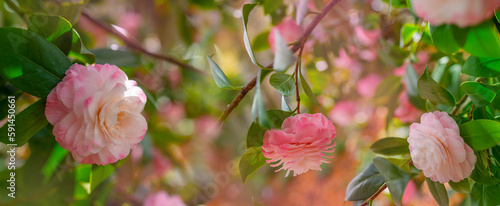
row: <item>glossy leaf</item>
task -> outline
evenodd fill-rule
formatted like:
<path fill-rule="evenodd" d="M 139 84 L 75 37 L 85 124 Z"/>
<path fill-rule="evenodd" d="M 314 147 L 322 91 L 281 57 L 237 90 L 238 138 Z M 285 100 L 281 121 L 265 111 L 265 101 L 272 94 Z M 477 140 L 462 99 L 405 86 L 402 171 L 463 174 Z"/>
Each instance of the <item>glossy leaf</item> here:
<path fill-rule="evenodd" d="M 373 152 L 384 155 L 395 155 L 408 154 L 409 152 L 409 145 L 406 139 L 404 138 L 392 137 L 388 137 L 379 140 L 372 144 L 370 148 Z"/>
<path fill-rule="evenodd" d="M 288 74 L 280 73 L 275 73 L 270 76 L 270 77 L 269 81 L 271 85 L 283 95 L 287 96 L 291 95 L 295 93 L 295 84 L 293 76 Z"/>
<path fill-rule="evenodd" d="M 383 185 L 385 181 L 382 175 L 378 171 L 373 163 L 368 166 L 362 171 L 354 177 L 348 185 L 346 191 L 345 201 L 363 201 L 367 199 L 372 195 Z"/>
<path fill-rule="evenodd" d="M 75 29 L 72 29 L 72 44 L 71 49 L 69 52 L 69 57 L 71 57 L 82 63 L 93 64 L 96 60 L 96 56 L 84 47 L 84 46 L 79 34 L 77 33 Z"/>
<path fill-rule="evenodd" d="M 228 78 L 217 64 L 208 56 L 207 55 L 207 60 L 208 60 L 212 75 L 214 79 L 217 86 L 224 89 L 234 89 L 234 85 L 232 84 Z"/>
<path fill-rule="evenodd" d="M 435 182 L 431 180 L 428 178 L 426 178 L 426 181 L 430 191 L 432 195 L 438 204 L 438 205 L 443 206 L 447 206 L 449 205 L 449 201 L 448 196 L 446 189 L 444 185 L 438 182 Z"/>
<path fill-rule="evenodd" d="M 26 30 L 15 28 L 0 28 L 0 73 L 4 79 L 16 87 L 32 95 L 40 97 L 46 97 L 49 93 L 62 79 L 66 70 L 71 66 L 71 63 L 64 53 L 51 43 L 32 32 Z"/>
<path fill-rule="evenodd" d="M 443 104 L 450 106 L 454 106 L 455 104 L 455 99 L 453 95 L 445 88 L 432 79 L 429 74 L 427 67 L 424 72 L 418 81 L 418 88 L 420 95 L 422 98 L 430 100 L 432 102 Z"/>
<path fill-rule="evenodd" d="M 243 183 L 244 183 L 248 176 L 254 172 L 266 163 L 266 158 L 263 156 L 261 147 L 252 147 L 247 149 L 247 150 L 240 160 L 239 165 L 239 170 L 241 177 Z"/>
<path fill-rule="evenodd" d="M 418 27 L 414 24 L 411 23 L 407 23 L 403 25 L 401 29 L 400 43 L 400 47 L 402 47 L 407 44 L 413 39 L 413 35 L 419 31 Z"/>
<path fill-rule="evenodd" d="M 448 182 L 452 189 L 457 192 L 468 195 L 470 192 L 471 188 L 469 183 L 469 179 L 467 177 L 459 182 L 454 182 L 452 181 Z"/>
<path fill-rule="evenodd" d="M 488 20 L 481 23 L 481 24 L 466 28 L 459 31 L 455 30 L 454 32 L 455 34 L 466 33 L 466 36 L 462 38 L 466 40 L 462 47 L 467 52 L 474 56 L 483 57 L 500 58 L 500 37 L 498 32 L 493 21 L 492 20 Z"/>
<path fill-rule="evenodd" d="M 444 24 L 446 25 L 434 26 L 429 25 L 430 34 L 435 46 L 440 50 L 448 54 L 452 54 L 456 52 L 461 48 L 455 40 L 453 34 L 453 27 L 457 27 L 454 25 L 450 25 Z"/>
<path fill-rule="evenodd" d="M 383 177 L 393 200 L 396 205 L 401 205 L 401 202 L 404 191 L 410 179 L 410 174 L 390 162 L 390 161 L 380 157 L 376 157 L 373 159 L 373 163 L 377 169 Z"/>
<path fill-rule="evenodd" d="M 491 103 L 495 97 L 496 96 L 495 92 L 494 92 L 481 84 L 477 82 L 473 82 L 469 81 L 470 82 L 463 82 L 460 86 L 476 106 L 477 107 L 482 107 L 487 105 Z"/>
<path fill-rule="evenodd" d="M 0 142 L 7 144 L 16 144 L 17 147 L 23 146 L 33 135 L 48 124 L 48 122 L 45 116 L 45 100 L 41 99 L 31 105 L 19 113 L 15 115 L 14 122 L 15 126 L 9 126 L 9 121 L 0 128 Z M 7 135 L 10 133 L 14 133 L 15 135 L 12 142 L 9 138 L 14 136 L 12 135 Z M 9 131 L 9 127 L 14 128 L 14 132 L 11 128 Z"/>
<path fill-rule="evenodd" d="M 500 186 L 499 184 L 491 185 L 484 185 L 479 183 L 475 183 L 472 188 L 471 193 L 471 206 L 485 206 L 500 205 Z"/>
<path fill-rule="evenodd" d="M 293 64 L 295 58 L 292 53 L 288 48 L 288 46 L 278 30 L 274 30 L 275 48 L 276 48 L 275 53 L 273 65 L 273 69 L 278 72 L 284 72 L 289 66 Z"/>
<path fill-rule="evenodd" d="M 463 65 L 462 72 L 468 75 L 476 77 L 499 77 L 500 75 L 500 58 L 490 58 L 470 56 Z"/>
<path fill-rule="evenodd" d="M 56 46 L 66 55 L 68 54 L 71 48 L 72 36 L 72 25 L 65 19 L 59 16 L 50 16 L 42 14 L 32 14 L 29 18 L 29 23 L 28 30 L 33 32 L 39 35 Z"/>
<path fill-rule="evenodd" d="M 500 122 L 491 120 L 480 119 L 482 120 L 474 120 L 463 124 L 459 126 L 461 136 L 468 145 L 475 151 L 479 151 L 487 149 L 492 147 L 500 143 Z"/>
<path fill-rule="evenodd" d="M 262 51 L 270 48 L 270 46 L 268 42 L 269 31 L 264 31 L 266 32 L 263 32 L 258 35 L 253 39 L 252 44 L 251 44 L 254 51 Z"/>

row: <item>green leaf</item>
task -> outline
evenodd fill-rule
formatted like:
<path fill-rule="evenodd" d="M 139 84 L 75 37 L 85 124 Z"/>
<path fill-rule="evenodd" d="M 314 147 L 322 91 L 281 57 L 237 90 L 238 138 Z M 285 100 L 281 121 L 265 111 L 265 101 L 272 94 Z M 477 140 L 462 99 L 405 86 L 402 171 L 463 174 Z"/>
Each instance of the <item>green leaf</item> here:
<path fill-rule="evenodd" d="M 263 156 L 261 147 L 252 147 L 247 149 L 247 150 L 240 160 L 239 165 L 239 170 L 241 177 L 243 183 L 244 183 L 248 176 L 254 172 L 266 163 L 266 158 Z"/>
<path fill-rule="evenodd" d="M 347 186 L 345 200 L 348 201 L 364 201 L 372 195 L 383 185 L 385 181 L 383 177 L 379 172 L 373 163 L 372 163 L 357 175 L 351 181 Z"/>
<path fill-rule="evenodd" d="M 405 83 L 407 91 L 407 95 L 409 99 L 410 102 L 416 107 L 421 110 L 425 110 L 426 108 L 425 104 L 426 104 L 425 100 L 423 100 L 420 96 L 418 89 L 418 78 L 419 78 L 412 65 L 412 64 L 408 63 L 405 71 L 404 78 Z"/>
<path fill-rule="evenodd" d="M 391 137 L 387 137 L 379 140 L 372 144 L 370 148 L 373 152 L 384 155 L 397 155 L 408 154 L 409 152 L 409 145 L 406 139 L 404 138 Z"/>
<path fill-rule="evenodd" d="M 290 112 L 291 110 L 287 103 L 284 95 L 282 95 L 281 102 L 281 108 L 283 111 L 287 111 Z"/>
<path fill-rule="evenodd" d="M 0 128 L 0 142 L 7 144 L 16 144 L 17 147 L 23 146 L 35 133 L 46 126 L 48 122 L 45 116 L 45 100 L 41 99 L 36 102 L 17 114 L 16 114 L 14 118 L 8 118 L 13 121 L 9 121 Z M 14 126 L 8 126 L 12 124 L 14 122 Z M 11 133 L 15 134 L 15 136 L 9 134 Z M 14 137 L 10 140 L 9 137 Z"/>
<path fill-rule="evenodd" d="M 270 48 L 270 46 L 268 42 L 269 31 L 264 31 L 266 32 L 263 32 L 258 35 L 253 39 L 252 44 L 251 44 L 254 51 L 262 51 Z"/>
<path fill-rule="evenodd" d="M 494 92 L 481 84 L 477 82 L 467 81 L 469 82 L 463 82 L 460 86 L 465 92 L 472 101 L 477 107 L 482 107 L 487 105 L 491 103 L 495 97 L 496 96 L 495 92 Z"/>
<path fill-rule="evenodd" d="M 66 156 L 68 152 L 69 151 L 64 149 L 57 143 L 56 143 L 52 150 L 52 151 L 48 159 L 42 169 L 42 173 L 44 176 L 44 182 L 47 183 L 56 169 L 60 163 Z"/>
<path fill-rule="evenodd" d="M 453 95 L 445 88 L 432 79 L 429 74 L 427 67 L 424 72 L 418 81 L 418 89 L 421 97 L 435 103 L 444 104 L 450 106 L 454 106 L 455 104 L 455 99 Z"/>
<path fill-rule="evenodd" d="M 302 87 L 305 93 L 312 102 L 317 105 L 323 115 L 327 116 L 326 114 L 319 103 L 316 97 L 313 93 L 311 88 L 305 79 L 301 72 L 300 73 L 300 79 Z"/>
<path fill-rule="evenodd" d="M 429 112 L 440 111 L 437 107 L 428 100 L 426 100 L 426 108 L 427 112 Z"/>
<path fill-rule="evenodd" d="M 56 46 L 66 55 L 68 54 L 71 48 L 72 34 L 72 25 L 65 19 L 59 16 L 50 16 L 42 14 L 32 14 L 29 18 L 29 23 L 28 30 L 33 32 L 43 37 Z"/>
<path fill-rule="evenodd" d="M 80 37 L 80 36 L 75 29 L 72 29 L 72 44 L 71 49 L 69 52 L 69 57 L 71 57 L 82 63 L 93 64 L 96 60 L 96 56 L 84 47 L 83 43 Z"/>
<path fill-rule="evenodd" d="M 494 58 L 480 57 L 470 56 L 465 62 L 462 69 L 462 73 L 464 73 L 471 76 L 478 77 L 500 77 L 500 59 L 498 58 Z"/>
<path fill-rule="evenodd" d="M 435 182 L 431 180 L 428 178 L 426 178 L 426 181 L 430 191 L 432 195 L 438 204 L 438 205 L 442 206 L 449 205 L 449 201 L 448 196 L 446 189 L 444 185 L 438 182 Z"/>
<path fill-rule="evenodd" d="M 208 60 L 212 75 L 215 81 L 217 86 L 224 89 L 234 89 L 234 85 L 232 84 L 228 78 L 216 63 L 208 56 L 207 55 L 207 60 Z"/>
<path fill-rule="evenodd" d="M 468 145 L 475 151 L 479 151 L 487 149 L 492 147 L 500 143 L 500 122 L 492 120 L 481 119 L 479 120 L 474 120 L 463 124 L 459 126 L 461 136 Z"/>
<path fill-rule="evenodd" d="M 478 183 L 475 183 L 472 188 L 471 193 L 471 206 L 485 206 L 500 205 L 500 186 L 499 184 L 491 185 L 486 185 Z"/>
<path fill-rule="evenodd" d="M 92 165 L 90 164 L 79 164 L 75 169 L 75 178 L 74 197 L 72 197 L 76 200 L 82 200 L 87 199 L 91 191 L 90 188 L 91 175 L 92 169 Z"/>
<path fill-rule="evenodd" d="M 396 205 L 401 205 L 402 196 L 407 185 L 410 179 L 410 174 L 393 164 L 388 160 L 380 157 L 376 157 L 373 159 L 373 163 L 377 169 L 383 177 L 385 181 L 390 193 L 393 200 Z"/>
<path fill-rule="evenodd" d="M 90 51 L 96 56 L 96 64 L 110 64 L 115 65 L 119 67 L 127 67 L 134 68 L 140 66 L 141 64 L 139 56 L 129 51 L 125 50 L 116 50 L 105 48 L 101 49 L 97 49 L 93 50 Z"/>
<path fill-rule="evenodd" d="M 453 35 L 453 31 L 454 27 L 457 27 L 454 25 L 450 25 L 444 24 L 446 25 L 435 26 L 429 25 L 430 34 L 435 47 L 447 54 L 452 54 L 458 51 L 460 48 Z"/>
<path fill-rule="evenodd" d="M 0 73 L 2 77 L 16 87 L 32 95 L 40 97 L 46 97 L 50 92 L 62 79 L 66 70 L 71 66 L 71 63 L 63 52 L 51 43 L 41 37 L 30 31 L 16 28 L 0 28 Z"/>
<path fill-rule="evenodd" d="M 258 124 L 264 128 L 268 129 L 272 126 L 271 125 L 269 118 L 267 114 L 265 106 L 263 102 L 261 91 L 261 87 L 260 86 L 262 70 L 259 70 L 258 74 L 257 75 L 256 91 L 252 105 L 252 117 L 253 121 L 257 120 Z"/>
<path fill-rule="evenodd" d="M 419 30 L 419 28 L 414 24 L 411 23 L 407 23 L 403 25 L 401 29 L 400 43 L 400 47 L 402 47 L 407 44 L 412 40 L 414 34 L 418 32 Z"/>
<path fill-rule="evenodd" d="M 254 147 L 259 147 L 263 145 L 263 136 L 265 132 L 268 130 L 262 127 L 258 125 L 260 124 L 253 122 L 248 130 L 246 142 L 247 142 L 247 148 Z M 279 110 L 270 110 L 266 112 L 268 116 L 270 120 L 270 121 L 274 128 L 278 128 L 280 129 L 283 122 L 286 118 L 290 117 L 290 116 L 294 113 L 285 111 Z"/>
<path fill-rule="evenodd" d="M 264 9 L 264 13 L 266 14 L 270 14 L 274 12 L 283 5 L 283 0 L 264 0 L 263 5 Z"/>
<path fill-rule="evenodd" d="M 284 72 L 289 66 L 293 64 L 295 58 L 292 53 L 288 48 L 288 46 L 285 41 L 282 37 L 278 30 L 274 30 L 275 48 L 276 48 L 275 53 L 273 65 L 273 69 L 278 72 Z"/>
<path fill-rule="evenodd" d="M 377 105 L 381 105 L 386 104 L 390 102 L 394 102 L 394 99 L 392 99 L 392 96 L 397 95 L 399 95 L 402 86 L 400 77 L 393 76 L 389 76 L 384 79 L 377 87 L 375 91 L 374 98 L 373 96 L 374 101 Z"/>
<path fill-rule="evenodd" d="M 100 183 L 101 183 L 109 177 L 116 169 L 116 167 L 114 165 L 110 164 L 106 165 L 92 165 L 92 171 L 90 175 L 90 188 L 91 192 L 95 190 Z"/>
<path fill-rule="evenodd" d="M 474 168 L 470 176 L 470 178 L 476 182 L 477 183 L 488 185 L 493 184 L 499 184 L 500 180 L 495 177 L 498 177 L 498 174 L 493 174 L 490 172 L 490 168 L 494 169 L 489 166 L 488 159 L 489 158 L 488 151 L 484 150 L 485 151 L 480 151 L 473 153 L 476 155 L 477 159 L 476 164 L 475 162 Z"/>
<path fill-rule="evenodd" d="M 245 4 L 242 9 L 242 18 L 244 29 L 244 35 L 243 40 L 244 38 L 244 44 L 247 51 L 251 59 L 252 63 L 262 68 L 263 66 L 260 65 L 255 58 L 250 42 L 250 39 L 248 35 L 247 28 L 248 18 L 250 13 L 255 7 L 258 3 L 255 3 L 251 4 Z"/>
<path fill-rule="evenodd" d="M 269 80 L 270 84 L 282 94 L 285 96 L 287 96 L 291 95 L 295 93 L 295 84 L 293 76 L 288 74 L 280 73 L 275 73 L 271 75 Z"/>
<path fill-rule="evenodd" d="M 470 187 L 469 180 L 467 177 L 459 182 L 455 182 L 451 181 L 448 182 L 452 189 L 457 192 L 468 195 L 470 192 L 471 188 Z"/>
<path fill-rule="evenodd" d="M 468 34 L 464 37 L 465 41 L 462 47 L 464 50 L 474 56 L 483 57 L 500 58 L 500 39 L 499 34 L 492 19 L 475 26 L 469 27 L 464 29 L 460 29 L 460 31 Z M 459 34 L 459 31 L 455 30 L 453 34 Z"/>

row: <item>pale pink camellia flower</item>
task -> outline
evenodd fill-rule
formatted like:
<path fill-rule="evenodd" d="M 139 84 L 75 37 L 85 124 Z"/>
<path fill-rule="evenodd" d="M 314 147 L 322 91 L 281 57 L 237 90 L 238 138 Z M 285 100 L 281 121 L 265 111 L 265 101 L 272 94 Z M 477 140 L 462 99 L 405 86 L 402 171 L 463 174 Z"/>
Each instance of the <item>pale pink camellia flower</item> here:
<path fill-rule="evenodd" d="M 336 131 L 334 125 L 321 113 L 315 114 L 300 114 L 290 117 L 284 120 L 281 130 L 275 129 L 265 131 L 262 148 L 264 157 L 269 158 L 266 163 L 277 162 L 271 167 L 282 167 L 275 172 L 282 170 L 287 170 L 286 177 L 293 170 L 293 177 L 306 172 L 309 170 L 321 170 L 320 165 L 323 163 L 330 163 L 323 158 L 331 158 L 331 156 L 327 156 L 323 153 L 330 153 L 334 152 L 335 143 L 331 142 L 336 135 Z"/>
<path fill-rule="evenodd" d="M 411 103 L 408 98 L 406 89 L 400 93 L 400 94 L 398 98 L 399 100 L 399 106 L 395 109 L 394 114 L 394 116 L 404 123 L 409 123 L 417 121 L 422 114 L 423 112 L 418 109 L 414 106 Z"/>
<path fill-rule="evenodd" d="M 125 73 L 116 66 L 107 64 L 103 65 L 85 66 L 74 64 L 67 70 L 63 79 L 50 93 L 47 98 L 45 113 L 48 121 L 54 126 L 53 133 L 57 142 L 65 149 L 70 151 L 76 161 L 83 163 L 103 165 L 115 162 L 126 157 L 129 153 L 143 138 L 147 130 L 147 123 L 141 113 L 146 102 L 146 96 L 143 90 L 137 86 L 136 82 L 128 79 Z"/>
<path fill-rule="evenodd" d="M 365 30 L 362 26 L 358 25 L 354 27 L 354 29 L 357 39 L 362 45 L 367 46 L 373 46 L 379 39 L 381 35 L 381 31 L 379 28 L 372 30 Z"/>
<path fill-rule="evenodd" d="M 355 114 L 356 116 L 358 106 L 357 106 L 356 102 L 352 101 L 344 100 L 345 101 L 340 101 L 335 104 L 333 108 L 328 115 L 331 120 L 337 125 L 343 126 L 347 126 L 351 124 L 354 120 Z"/>
<path fill-rule="evenodd" d="M 383 78 L 377 74 L 371 73 L 363 78 L 359 80 L 359 81 L 356 88 L 358 92 L 362 97 L 367 98 L 371 98 L 373 97 L 378 86 L 381 82 L 382 82 Z"/>
<path fill-rule="evenodd" d="M 275 39 L 274 34 L 276 29 L 283 38 L 287 44 L 289 44 L 297 40 L 302 35 L 303 31 L 302 27 L 301 27 L 291 18 L 285 18 L 277 25 L 271 28 L 268 38 L 268 42 L 273 52 L 275 51 Z"/>
<path fill-rule="evenodd" d="M 143 202 L 143 206 L 186 206 L 186 205 L 183 201 L 180 196 L 176 195 L 172 195 L 170 196 L 164 191 L 160 191 L 155 193 L 148 196 Z"/>
<path fill-rule="evenodd" d="M 447 113 L 438 111 L 431 113 L 426 113 L 421 116 L 421 123 L 413 123 L 410 127 L 409 136 L 407 140 L 409 144 L 410 154 L 415 167 L 423 171 L 424 175 L 433 181 L 437 181 L 443 183 L 450 181 L 458 182 L 470 175 L 476 162 L 476 157 L 473 150 L 466 144 L 460 135 L 457 123 Z"/>
<path fill-rule="evenodd" d="M 500 6 L 500 0 L 411 0 L 412 7 L 416 14 L 418 16 L 425 20 L 429 21 L 429 23 L 434 25 L 449 24 L 454 24 L 462 28 L 478 24 L 492 17 L 494 13 L 494 10 Z"/>

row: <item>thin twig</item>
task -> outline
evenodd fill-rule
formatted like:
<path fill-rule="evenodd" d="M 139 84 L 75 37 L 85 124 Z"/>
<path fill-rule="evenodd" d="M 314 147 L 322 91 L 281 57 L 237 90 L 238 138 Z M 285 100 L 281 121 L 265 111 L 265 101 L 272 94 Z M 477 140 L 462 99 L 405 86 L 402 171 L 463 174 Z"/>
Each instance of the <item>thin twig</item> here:
<path fill-rule="evenodd" d="M 24 21 L 28 26 L 29 22 L 25 17 L 24 12 L 23 12 L 18 8 L 16 4 L 15 4 L 10 0 L 6 0 L 5 2 L 14 12 L 18 14 L 23 21 Z"/>
<path fill-rule="evenodd" d="M 199 72 L 203 72 L 203 71 L 181 61 L 173 57 L 161 54 L 153 53 L 148 51 L 140 45 L 140 44 L 121 33 L 115 29 L 109 26 L 97 19 L 88 14 L 86 11 L 82 11 L 81 16 L 81 17 L 85 18 L 90 21 L 90 22 L 103 29 L 109 33 L 117 37 L 122 40 L 125 45 L 126 46 L 131 49 L 138 51 L 154 58 L 161 59 L 171 63 L 188 70 Z"/>
<path fill-rule="evenodd" d="M 466 101 L 467 97 L 466 93 L 459 101 L 455 106 L 450 114 L 453 115 L 457 115 L 458 111 L 462 104 Z"/>
<path fill-rule="evenodd" d="M 227 117 L 238 105 L 241 101 L 251 89 L 253 89 L 256 84 L 257 77 L 255 77 L 244 86 L 230 104 L 223 112 L 219 119 L 220 122 L 224 121 Z M 308 26 L 303 34 L 299 38 L 296 42 L 301 42 L 308 38 L 314 29 L 319 23 L 326 15 L 340 0 L 331 0 L 320 12 L 312 21 Z M 298 51 L 304 45 L 298 44 L 294 44 L 290 50 L 294 53 Z M 267 68 L 272 68 L 272 63 L 266 67 Z"/>
<path fill-rule="evenodd" d="M 299 81 L 299 75 L 301 64 L 301 59 L 303 50 L 304 42 L 305 41 L 301 42 L 302 45 L 299 51 L 298 59 L 296 63 L 295 72 L 295 82 L 296 92 L 297 110 L 297 114 L 300 114 L 300 99 L 298 83 Z"/>
<path fill-rule="evenodd" d="M 387 187 L 386 183 L 384 183 L 373 195 L 361 204 L 359 205 L 362 206 L 366 206 L 369 202 L 370 201 L 374 200 L 378 195 L 384 191 Z"/>

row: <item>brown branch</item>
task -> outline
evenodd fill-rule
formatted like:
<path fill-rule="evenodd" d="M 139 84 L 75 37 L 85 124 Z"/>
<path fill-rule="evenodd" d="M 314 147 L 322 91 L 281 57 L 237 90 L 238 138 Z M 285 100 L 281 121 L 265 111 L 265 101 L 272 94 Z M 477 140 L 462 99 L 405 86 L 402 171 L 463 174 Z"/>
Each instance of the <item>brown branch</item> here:
<path fill-rule="evenodd" d="M 109 26 L 97 19 L 88 14 L 86 11 L 82 11 L 81 16 L 82 17 L 88 20 L 95 25 L 101 28 L 107 32 L 117 37 L 124 43 L 126 47 L 138 51 L 154 58 L 161 59 L 176 65 L 182 68 L 193 71 L 199 72 L 203 72 L 203 71 L 181 61 L 173 57 L 166 55 L 154 53 L 148 51 L 144 48 L 137 42 L 121 33 L 115 29 Z"/>
<path fill-rule="evenodd" d="M 387 188 L 387 185 L 384 183 L 373 195 L 361 204 L 359 205 L 362 206 L 366 206 L 369 202 L 370 201 L 374 200 L 375 198 Z"/>
<path fill-rule="evenodd" d="M 230 104 L 223 112 L 219 119 L 220 122 L 224 121 L 227 117 L 238 105 L 248 92 L 253 89 L 256 84 L 257 77 L 255 77 L 243 87 L 239 93 L 233 100 Z M 303 34 L 299 38 L 296 42 L 302 42 L 306 40 L 315 28 L 319 23 L 326 15 L 340 0 L 331 0 L 320 12 L 313 20 L 308 26 Z M 294 44 L 290 50 L 294 53 L 298 51 L 304 45 L 299 43 L 298 44 Z M 272 68 L 272 63 L 266 67 L 267 68 Z"/>
<path fill-rule="evenodd" d="M 465 94 L 459 101 L 455 106 L 453 109 L 450 114 L 453 115 L 457 115 L 458 111 L 461 106 L 466 100 L 468 96 Z"/>
<path fill-rule="evenodd" d="M 303 49 L 304 43 L 305 45 L 305 40 L 301 42 L 302 46 L 300 48 L 297 63 L 296 61 L 295 74 L 295 82 L 296 92 L 297 110 L 297 114 L 300 114 L 300 99 L 298 83 L 299 81 L 299 75 L 301 64 L 301 60 Z"/>

